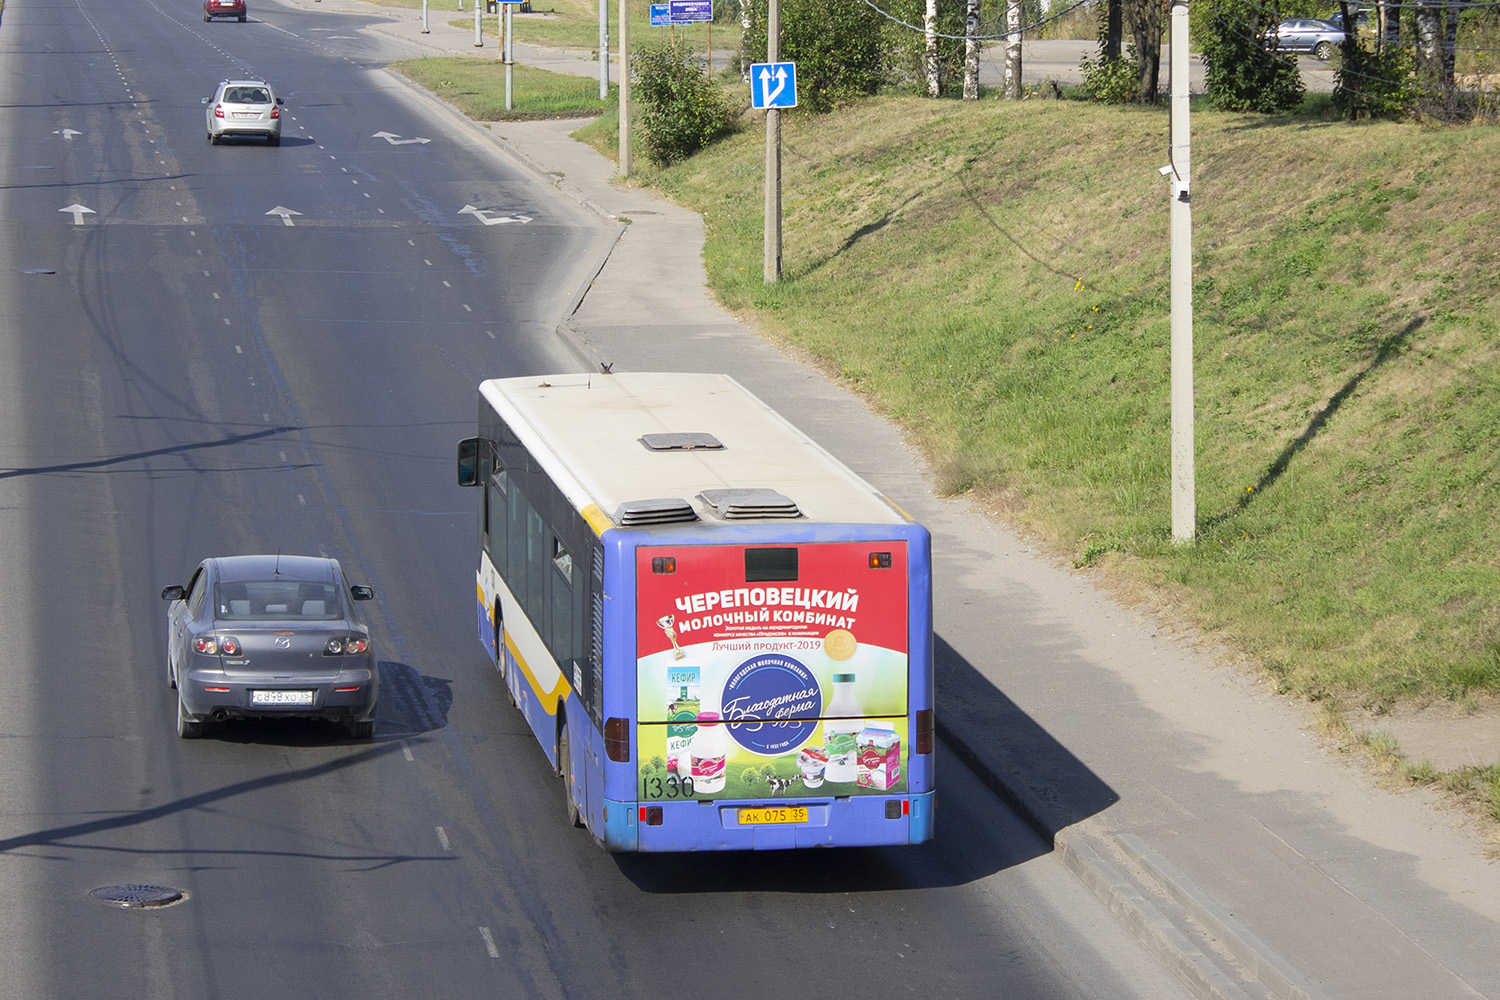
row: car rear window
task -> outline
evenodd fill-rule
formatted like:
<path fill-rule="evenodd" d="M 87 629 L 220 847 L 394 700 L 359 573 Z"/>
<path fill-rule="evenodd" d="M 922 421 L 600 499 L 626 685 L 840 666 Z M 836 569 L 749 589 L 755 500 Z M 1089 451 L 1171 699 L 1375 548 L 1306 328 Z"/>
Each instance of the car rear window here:
<path fill-rule="evenodd" d="M 232 88 L 226 93 L 225 100 L 229 103 L 258 104 L 265 104 L 270 103 L 269 95 L 264 89 L 251 87 Z"/>
<path fill-rule="evenodd" d="M 333 584 L 279 580 L 224 583 L 215 586 L 216 618 L 227 621 L 286 620 L 330 621 L 342 618 L 337 589 Z"/>

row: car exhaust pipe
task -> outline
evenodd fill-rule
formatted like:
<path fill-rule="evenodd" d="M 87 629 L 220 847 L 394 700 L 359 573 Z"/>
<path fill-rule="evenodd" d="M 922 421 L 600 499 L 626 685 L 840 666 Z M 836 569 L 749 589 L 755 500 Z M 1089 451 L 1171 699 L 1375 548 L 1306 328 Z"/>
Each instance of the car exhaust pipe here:
<path fill-rule="evenodd" d="M 227 720 L 229 716 L 227 711 L 221 709 L 213 712 L 211 718 L 217 722 L 222 722 Z"/>

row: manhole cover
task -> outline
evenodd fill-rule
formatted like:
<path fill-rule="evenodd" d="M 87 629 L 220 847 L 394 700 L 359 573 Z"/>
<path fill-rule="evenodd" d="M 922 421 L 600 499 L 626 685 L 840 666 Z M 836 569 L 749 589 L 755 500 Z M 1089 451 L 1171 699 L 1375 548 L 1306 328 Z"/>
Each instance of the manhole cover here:
<path fill-rule="evenodd" d="M 97 888 L 89 894 L 99 900 L 119 906 L 136 908 L 165 906 L 180 901 L 183 897 L 182 892 L 170 887 L 139 884 L 129 884 Z"/>

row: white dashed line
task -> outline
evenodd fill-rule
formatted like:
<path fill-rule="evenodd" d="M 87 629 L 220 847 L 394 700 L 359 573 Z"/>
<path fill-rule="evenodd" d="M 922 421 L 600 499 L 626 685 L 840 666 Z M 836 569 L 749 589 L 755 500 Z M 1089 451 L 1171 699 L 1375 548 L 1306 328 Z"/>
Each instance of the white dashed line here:
<path fill-rule="evenodd" d="M 451 851 L 451 847 L 449 839 L 443 827 L 438 825 L 435 829 L 438 839 L 441 846 L 444 851 Z"/>
<path fill-rule="evenodd" d="M 414 757 L 409 744 L 403 744 L 402 751 L 406 760 L 410 762 L 414 762 Z"/>
<path fill-rule="evenodd" d="M 498 959 L 500 955 L 498 948 L 488 927 L 481 926 L 479 929 L 486 948 L 487 952 L 492 959 Z"/>

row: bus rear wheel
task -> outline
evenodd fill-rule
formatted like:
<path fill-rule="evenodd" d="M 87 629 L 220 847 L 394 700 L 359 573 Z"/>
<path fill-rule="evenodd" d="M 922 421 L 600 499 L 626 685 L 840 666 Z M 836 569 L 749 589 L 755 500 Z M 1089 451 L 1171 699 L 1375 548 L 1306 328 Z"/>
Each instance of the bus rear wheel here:
<path fill-rule="evenodd" d="M 575 828 L 583 827 L 582 817 L 573 795 L 570 761 L 570 740 L 566 723 L 564 719 L 560 728 L 558 750 L 559 769 L 562 776 L 568 823 Z"/>

